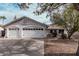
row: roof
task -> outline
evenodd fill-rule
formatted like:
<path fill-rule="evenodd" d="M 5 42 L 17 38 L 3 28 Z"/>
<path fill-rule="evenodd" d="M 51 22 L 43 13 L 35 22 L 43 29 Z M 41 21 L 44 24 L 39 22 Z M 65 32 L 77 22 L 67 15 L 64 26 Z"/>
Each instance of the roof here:
<path fill-rule="evenodd" d="M 49 25 L 48 29 L 65 29 L 61 26 L 59 26 L 55 24 L 50 24 L 52 25 Z"/>
<path fill-rule="evenodd" d="M 28 17 L 24 16 L 22 17 L 17 19 L 12 21 L 13 22 L 7 23 L 9 24 L 4 25 L 4 27 L 8 26 L 14 23 L 26 18 L 39 24 L 43 26 L 47 27 L 49 26 L 43 23 L 41 23 Z"/>

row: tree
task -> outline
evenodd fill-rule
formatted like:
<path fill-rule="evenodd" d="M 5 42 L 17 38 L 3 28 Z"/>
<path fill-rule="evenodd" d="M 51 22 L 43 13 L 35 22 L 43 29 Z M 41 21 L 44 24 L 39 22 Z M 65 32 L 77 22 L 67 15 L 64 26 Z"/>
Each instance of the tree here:
<path fill-rule="evenodd" d="M 4 24 L 4 20 L 7 18 L 4 16 L 0 16 L 0 19 L 2 19 L 3 26 Z"/>
<path fill-rule="evenodd" d="M 67 7 L 63 13 L 61 13 L 57 12 L 53 14 L 54 22 L 54 23 L 64 27 L 66 29 L 67 33 L 67 38 L 70 39 L 71 37 L 75 32 L 79 30 L 79 11 L 74 8 L 74 5 L 70 5 L 68 8 Z"/>
<path fill-rule="evenodd" d="M 50 13 L 48 14 L 53 13 L 51 12 L 57 9 L 62 6 L 65 6 L 69 3 L 37 3 L 37 9 L 34 13 L 38 14 L 39 15 L 45 12 L 46 12 Z M 20 9 L 24 9 L 25 11 L 25 9 L 30 7 L 28 6 L 32 4 L 33 3 L 16 3 L 16 6 L 17 4 Z M 76 8 L 75 9 L 79 10 L 79 3 L 70 3 L 69 5 L 74 4 L 72 5 Z M 49 14 L 49 16 L 50 16 L 50 15 Z"/>
<path fill-rule="evenodd" d="M 29 5 L 32 3 L 16 3 L 16 4 L 20 9 L 24 10 L 29 8 Z"/>
<path fill-rule="evenodd" d="M 51 13 L 53 11 L 61 6 L 65 4 L 66 3 L 38 3 L 40 4 L 36 4 L 38 5 L 37 8 L 36 13 L 39 15 L 45 12 Z"/>

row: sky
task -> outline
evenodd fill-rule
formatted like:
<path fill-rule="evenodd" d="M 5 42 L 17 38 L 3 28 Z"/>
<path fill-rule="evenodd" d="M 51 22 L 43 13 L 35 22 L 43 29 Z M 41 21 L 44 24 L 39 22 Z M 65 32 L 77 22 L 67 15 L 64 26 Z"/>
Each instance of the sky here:
<path fill-rule="evenodd" d="M 7 18 L 4 22 L 4 24 L 6 24 L 12 21 L 13 21 L 15 16 L 18 18 L 23 17 L 21 16 L 26 16 L 31 18 L 37 21 L 42 23 L 49 24 L 51 23 L 49 19 L 50 18 L 46 18 L 46 13 L 42 13 L 44 14 L 37 16 L 32 12 L 36 10 L 37 6 L 37 4 L 31 4 L 29 7 L 29 9 L 23 10 L 22 10 L 14 3 L 6 3 L 8 4 L 4 3 L 0 3 L 0 16 L 5 16 Z M 0 20 L 0 24 L 2 24 L 2 20 Z"/>

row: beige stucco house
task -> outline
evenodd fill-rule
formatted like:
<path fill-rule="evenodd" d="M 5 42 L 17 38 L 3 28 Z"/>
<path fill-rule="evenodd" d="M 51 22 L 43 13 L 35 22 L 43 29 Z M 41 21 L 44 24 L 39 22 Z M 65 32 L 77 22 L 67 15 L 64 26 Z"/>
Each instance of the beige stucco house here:
<path fill-rule="evenodd" d="M 47 25 L 34 20 L 28 17 L 22 17 L 20 18 L 19 18 L 9 23 L 4 26 L 5 32 L 5 38 L 43 38 L 47 36 L 48 32 L 47 30 L 46 30 L 48 26 Z"/>

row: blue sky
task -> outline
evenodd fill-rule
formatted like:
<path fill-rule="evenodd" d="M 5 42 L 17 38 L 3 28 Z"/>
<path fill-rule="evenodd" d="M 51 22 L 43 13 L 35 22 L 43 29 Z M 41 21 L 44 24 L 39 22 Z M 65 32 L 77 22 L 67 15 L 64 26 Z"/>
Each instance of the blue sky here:
<path fill-rule="evenodd" d="M 4 21 L 5 24 L 10 22 L 14 20 L 15 19 L 13 19 L 16 14 L 17 18 L 24 16 L 25 16 L 29 17 L 35 20 L 43 23 L 50 24 L 51 23 L 49 19 L 50 18 L 46 18 L 46 13 L 41 14 L 43 15 L 35 16 L 37 15 L 33 14 L 33 11 L 35 11 L 37 6 L 37 4 L 31 4 L 29 9 L 23 10 L 20 9 L 16 4 L 12 3 L 8 4 L 9 3 L 5 4 L 6 3 L 2 4 L 4 3 L 0 3 L 0 16 L 6 16 L 7 19 Z M 0 20 L 0 24 L 2 24 L 2 20 Z"/>

